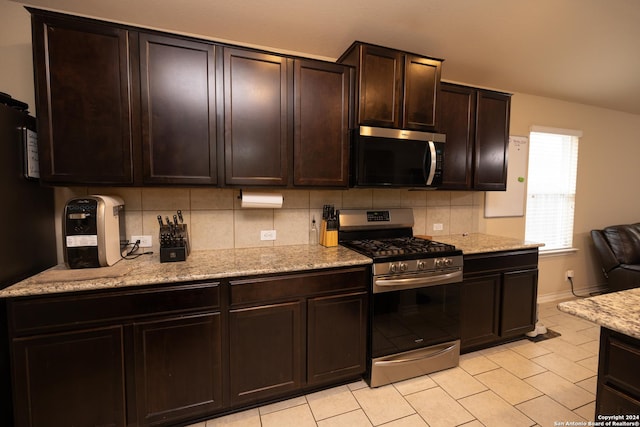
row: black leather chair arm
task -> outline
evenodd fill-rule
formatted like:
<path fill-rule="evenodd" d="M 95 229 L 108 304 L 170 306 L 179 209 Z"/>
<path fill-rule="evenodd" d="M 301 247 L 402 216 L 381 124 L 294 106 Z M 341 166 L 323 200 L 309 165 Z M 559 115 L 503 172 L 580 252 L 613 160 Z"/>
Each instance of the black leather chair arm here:
<path fill-rule="evenodd" d="M 620 265 L 616 257 L 612 251 L 603 234 L 602 230 L 591 230 L 591 236 L 601 260 L 602 264 L 603 272 L 606 274 L 614 268 Z"/>

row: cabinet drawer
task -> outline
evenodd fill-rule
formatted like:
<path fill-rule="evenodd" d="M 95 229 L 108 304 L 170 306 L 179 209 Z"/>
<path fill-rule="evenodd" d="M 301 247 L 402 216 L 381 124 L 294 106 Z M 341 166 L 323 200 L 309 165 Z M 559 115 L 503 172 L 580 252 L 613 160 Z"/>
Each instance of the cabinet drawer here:
<path fill-rule="evenodd" d="M 220 300 L 218 283 L 201 283 L 140 290 L 130 290 L 111 292 L 83 293 L 12 300 L 9 304 L 10 328 L 14 336 L 52 330 L 72 326 L 152 315 L 157 315 L 185 311 L 208 310 L 218 308 Z"/>
<path fill-rule="evenodd" d="M 604 385 L 599 388 L 596 403 L 596 420 L 599 414 L 605 416 L 610 415 L 632 415 L 637 416 L 640 412 L 640 402 L 637 400 L 613 388 Z"/>
<path fill-rule="evenodd" d="M 297 298 L 340 291 L 363 290 L 367 288 L 369 278 L 366 267 L 336 271 L 328 270 L 323 272 L 291 275 L 231 281 L 231 305 L 259 303 L 288 298 Z"/>
<path fill-rule="evenodd" d="M 626 342 L 625 337 L 619 337 L 617 333 L 610 332 L 602 335 L 605 341 L 603 350 L 601 356 L 606 362 L 602 368 L 602 372 L 598 373 L 603 376 L 604 382 L 611 382 L 622 387 L 640 398 L 640 372 L 635 367 L 640 366 L 640 349 Z"/>
<path fill-rule="evenodd" d="M 538 260 L 538 249 L 498 252 L 486 253 L 467 255 L 464 256 L 464 276 L 479 272 L 487 272 L 499 270 L 503 271 L 515 269 L 537 268 Z"/>

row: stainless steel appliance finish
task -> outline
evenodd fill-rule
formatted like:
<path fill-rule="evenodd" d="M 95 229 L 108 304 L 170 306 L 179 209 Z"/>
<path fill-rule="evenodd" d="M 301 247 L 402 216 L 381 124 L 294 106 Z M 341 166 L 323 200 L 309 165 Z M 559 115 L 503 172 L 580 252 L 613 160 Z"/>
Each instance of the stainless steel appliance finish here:
<path fill-rule="evenodd" d="M 354 131 L 351 171 L 351 185 L 358 187 L 436 187 L 442 184 L 445 135 L 441 134 L 385 128 L 379 128 L 363 126 Z"/>
<path fill-rule="evenodd" d="M 339 215 L 339 239 L 341 244 L 373 258 L 373 271 L 371 287 L 371 297 L 367 380 L 370 386 L 374 387 L 444 369 L 457 366 L 460 352 L 460 325 L 459 321 L 460 291 L 463 274 L 463 261 L 462 252 L 453 246 L 412 236 L 413 214 L 412 209 L 382 209 L 378 210 L 340 210 Z"/>
<path fill-rule="evenodd" d="M 425 132 L 390 128 L 383 128 L 364 126 L 360 126 L 359 130 L 360 136 L 367 136 L 400 139 L 424 141 L 446 142 L 446 134 L 441 134 Z"/>
<path fill-rule="evenodd" d="M 388 384 L 458 366 L 459 362 L 460 348 L 460 339 L 440 344 L 414 350 L 373 359 L 370 376 L 368 382 L 371 387 L 377 387 Z"/>

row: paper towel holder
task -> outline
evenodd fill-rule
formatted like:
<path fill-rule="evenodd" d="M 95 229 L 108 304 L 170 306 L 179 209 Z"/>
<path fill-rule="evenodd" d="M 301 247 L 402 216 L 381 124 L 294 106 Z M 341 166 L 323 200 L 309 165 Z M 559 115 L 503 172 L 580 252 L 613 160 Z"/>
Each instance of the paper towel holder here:
<path fill-rule="evenodd" d="M 243 191 L 241 188 L 239 191 L 239 195 L 237 197 L 238 200 L 242 200 L 242 197 Z M 284 196 L 282 197 L 283 199 L 284 201 Z"/>
<path fill-rule="evenodd" d="M 241 188 L 239 191 L 239 195 L 237 197 L 238 200 L 242 201 L 243 199 L 243 191 Z M 284 202 L 284 197 L 285 196 L 281 195 L 282 202 Z"/>

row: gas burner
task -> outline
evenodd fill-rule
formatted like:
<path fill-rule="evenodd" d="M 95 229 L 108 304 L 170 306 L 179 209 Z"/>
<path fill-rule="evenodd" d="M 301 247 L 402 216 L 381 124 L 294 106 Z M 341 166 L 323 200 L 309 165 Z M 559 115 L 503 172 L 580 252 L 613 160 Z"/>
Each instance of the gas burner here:
<path fill-rule="evenodd" d="M 372 257 L 380 257 L 398 255 L 422 255 L 445 252 L 452 252 L 456 250 L 454 246 L 421 238 L 411 237 L 398 237 L 400 238 L 377 239 L 367 239 L 355 240 L 343 243 L 352 248 Z"/>

